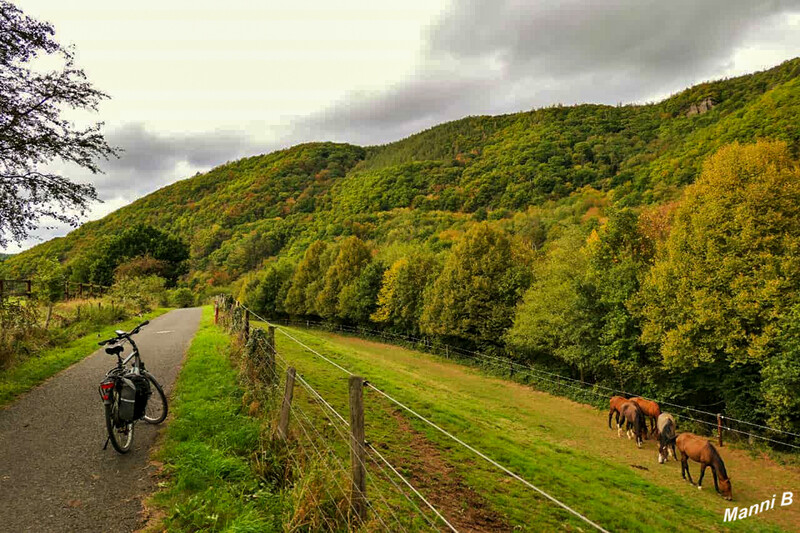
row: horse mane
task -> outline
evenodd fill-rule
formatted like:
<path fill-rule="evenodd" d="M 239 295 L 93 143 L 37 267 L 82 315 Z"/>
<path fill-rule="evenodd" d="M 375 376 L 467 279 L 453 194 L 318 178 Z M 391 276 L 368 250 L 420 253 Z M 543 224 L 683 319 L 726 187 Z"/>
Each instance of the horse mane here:
<path fill-rule="evenodd" d="M 723 461 L 720 455 L 715 447 L 709 442 L 708 444 L 710 449 L 714 466 L 717 470 L 719 475 L 720 475 L 721 479 L 725 480 L 729 478 Z"/>

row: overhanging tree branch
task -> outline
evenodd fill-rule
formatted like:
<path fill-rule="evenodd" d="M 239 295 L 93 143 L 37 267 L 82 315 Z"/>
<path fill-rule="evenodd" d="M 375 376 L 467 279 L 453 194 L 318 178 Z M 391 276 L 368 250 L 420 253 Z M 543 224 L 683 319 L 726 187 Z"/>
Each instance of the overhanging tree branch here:
<path fill-rule="evenodd" d="M 0 0 L 0 246 L 22 240 L 38 227 L 43 217 L 76 226 L 91 202 L 98 199 L 93 185 L 74 183 L 64 177 L 41 169 L 56 160 L 75 164 L 94 173 L 101 172 L 97 161 L 118 155 L 118 151 L 108 145 L 101 132 L 102 122 L 81 129 L 61 116 L 64 109 L 97 111 L 99 103 L 109 96 L 91 86 L 83 70 L 75 67 L 73 50 L 63 47 L 53 39 L 54 31 L 51 25 L 32 19 L 8 1 Z M 63 67 L 47 72 L 35 72 L 30 67 L 31 60 L 42 55 L 59 55 L 63 60 Z"/>

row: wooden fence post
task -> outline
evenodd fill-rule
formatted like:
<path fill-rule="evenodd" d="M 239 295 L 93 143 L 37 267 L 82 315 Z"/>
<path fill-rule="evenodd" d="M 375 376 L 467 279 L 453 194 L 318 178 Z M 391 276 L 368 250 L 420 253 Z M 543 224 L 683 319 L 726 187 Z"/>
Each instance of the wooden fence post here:
<path fill-rule="evenodd" d="M 364 379 L 358 376 L 349 376 L 349 396 L 351 439 L 351 471 L 352 475 L 351 498 L 351 508 L 361 522 L 365 522 L 367 509 L 366 492 L 366 461 L 363 396 Z"/>
<path fill-rule="evenodd" d="M 285 392 L 282 404 L 277 429 L 277 438 L 282 441 L 286 441 L 288 437 L 288 429 L 293 391 L 296 372 L 295 367 L 288 367 L 286 377 Z"/>
<path fill-rule="evenodd" d="M 215 302 L 214 311 L 214 324 L 217 325 L 219 320 L 219 304 L 216 300 Z"/>
<path fill-rule="evenodd" d="M 0 299 L 2 299 L 4 291 L 4 280 L 0 279 Z"/>
<path fill-rule="evenodd" d="M 83 283 L 79 283 L 79 298 L 82 299 L 83 297 Z"/>
<path fill-rule="evenodd" d="M 718 443 L 720 447 L 723 447 L 722 428 L 722 415 L 718 413 L 717 415 L 718 429 Z"/>
<path fill-rule="evenodd" d="M 244 317 L 243 337 L 245 343 L 248 341 L 250 332 L 250 313 L 249 309 L 245 308 Z"/>
<path fill-rule="evenodd" d="M 267 337 L 267 341 L 270 353 L 274 361 L 276 351 L 275 342 L 275 326 L 271 325 L 268 325 Z"/>
<path fill-rule="evenodd" d="M 30 297 L 31 297 L 32 293 L 32 281 L 30 280 L 26 280 L 27 290 L 27 296 Z"/>

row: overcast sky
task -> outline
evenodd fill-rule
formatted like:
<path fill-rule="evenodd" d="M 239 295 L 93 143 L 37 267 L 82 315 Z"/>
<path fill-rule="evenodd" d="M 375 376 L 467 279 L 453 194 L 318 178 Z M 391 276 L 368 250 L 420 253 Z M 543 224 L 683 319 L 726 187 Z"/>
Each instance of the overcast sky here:
<path fill-rule="evenodd" d="M 63 172 L 77 181 L 93 181 L 104 203 L 95 205 L 89 218 L 98 218 L 158 188 L 230 160 L 318 139 L 373 145 L 396 140 L 438 123 L 470 115 L 514 112 L 552 104 L 645 102 L 657 100 L 698 82 L 760 70 L 800 55 L 800 0 L 528 0 L 406 0 L 402 2 L 297 0 L 277 2 L 246 0 L 169 0 L 125 2 L 102 0 L 24 0 L 17 3 L 27 14 L 53 23 L 59 42 L 76 46 L 77 61 L 97 87 L 111 96 L 98 113 L 111 143 L 125 150 L 123 157 L 102 165 L 107 174 L 95 177 L 67 167 Z M 69 227 L 41 228 L 38 239 L 66 234 Z M 41 241 L 33 238 L 6 251 L 25 249 Z"/>

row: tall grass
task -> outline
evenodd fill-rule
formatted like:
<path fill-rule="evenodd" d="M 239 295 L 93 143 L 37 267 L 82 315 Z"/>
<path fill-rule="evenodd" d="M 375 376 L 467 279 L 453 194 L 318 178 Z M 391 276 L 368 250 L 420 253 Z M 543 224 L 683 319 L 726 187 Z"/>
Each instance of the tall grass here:
<path fill-rule="evenodd" d="M 144 315 L 125 319 L 121 321 L 111 321 L 105 325 L 92 321 L 92 314 L 84 321 L 76 322 L 56 333 L 52 331 L 53 336 L 31 337 L 23 340 L 26 346 L 32 346 L 34 342 L 42 342 L 42 347 L 26 357 L 17 359 L 13 364 L 0 371 L 0 407 L 11 402 L 14 398 L 35 386 L 60 371 L 81 360 L 96 350 L 98 337 L 105 338 L 112 337 L 114 329 L 131 329 L 142 321 L 151 319 L 168 311 L 163 307 Z M 53 344 L 48 346 L 43 340 Z"/>
<path fill-rule="evenodd" d="M 162 446 L 155 457 L 164 463 L 162 489 L 151 497 L 150 504 L 161 510 L 160 519 L 148 525 L 148 531 L 330 531 L 347 530 L 346 525 L 336 519 L 336 510 L 347 503 L 325 497 L 325 488 L 330 482 L 330 475 L 325 466 L 298 456 L 296 449 L 271 438 L 277 387 L 267 385 L 259 376 L 259 372 L 243 355 L 242 346 L 228 334 L 213 324 L 213 312 L 206 306 L 200 328 L 188 352 L 173 395 L 172 413 Z"/>

